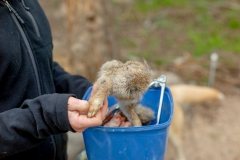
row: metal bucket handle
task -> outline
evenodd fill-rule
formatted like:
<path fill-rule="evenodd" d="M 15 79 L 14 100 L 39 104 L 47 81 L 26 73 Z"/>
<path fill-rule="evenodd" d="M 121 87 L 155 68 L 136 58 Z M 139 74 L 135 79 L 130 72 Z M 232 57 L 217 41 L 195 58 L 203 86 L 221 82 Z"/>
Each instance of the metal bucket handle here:
<path fill-rule="evenodd" d="M 154 87 L 154 88 L 161 87 L 161 92 L 159 102 L 158 110 L 157 119 L 157 123 L 155 124 L 159 124 L 161 115 L 162 105 L 164 93 L 165 88 L 166 84 L 166 81 L 167 79 L 165 75 L 163 75 L 158 78 L 152 81 L 149 87 L 149 88 Z"/>

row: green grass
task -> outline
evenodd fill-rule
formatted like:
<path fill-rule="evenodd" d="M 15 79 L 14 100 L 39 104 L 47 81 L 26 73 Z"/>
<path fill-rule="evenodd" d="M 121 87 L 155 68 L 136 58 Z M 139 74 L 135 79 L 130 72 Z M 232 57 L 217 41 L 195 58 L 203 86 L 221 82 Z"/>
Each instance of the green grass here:
<path fill-rule="evenodd" d="M 179 47 L 178 51 L 181 52 L 187 51 L 196 57 L 200 57 L 207 54 L 210 54 L 215 51 L 231 52 L 235 54 L 240 54 L 240 9 L 234 8 L 227 8 L 225 4 L 228 1 L 222 0 L 198 0 L 194 1 L 190 0 L 135 0 L 133 5 L 135 17 L 137 17 L 139 12 L 139 21 L 147 19 L 149 15 L 160 14 L 166 16 L 160 17 L 156 16 L 152 21 L 152 25 L 157 26 L 156 31 L 161 30 L 171 35 L 167 37 L 161 37 L 161 35 L 154 34 L 150 36 L 151 31 L 141 29 L 140 34 L 147 43 L 145 48 L 139 53 L 146 58 L 152 53 L 157 51 L 161 45 L 161 40 L 157 40 L 160 38 L 165 38 L 164 40 L 168 42 L 164 47 L 172 48 L 173 44 L 179 43 Z M 133 40 L 129 39 L 125 37 L 124 44 L 135 49 L 140 46 L 134 44 Z M 177 42 L 177 37 L 183 37 L 185 41 Z M 180 32 L 174 32 L 174 28 L 180 28 Z M 166 14 L 165 10 L 169 12 Z"/>
<path fill-rule="evenodd" d="M 190 46 L 189 44 L 188 49 L 192 51 L 193 55 L 197 56 L 197 57 L 201 56 L 205 54 L 209 54 L 217 50 L 218 51 L 220 50 L 233 53 L 238 54 L 240 53 L 240 38 L 238 37 L 225 35 L 219 31 L 211 32 L 210 31 L 206 32 L 205 32 L 201 30 L 189 30 L 188 33 L 189 40 L 192 42 L 192 46 Z"/>
<path fill-rule="evenodd" d="M 192 51 L 193 55 L 197 56 L 198 57 L 205 54 L 209 54 L 213 52 L 215 51 L 213 50 L 218 50 L 224 48 L 225 44 L 226 43 L 224 38 L 221 34 L 217 33 L 210 33 L 199 30 L 190 30 L 189 32 L 188 30 L 188 35 L 189 39 L 192 43 L 191 47 L 189 44 L 188 49 Z"/>
<path fill-rule="evenodd" d="M 134 41 L 130 39 L 125 38 L 121 40 L 121 45 L 125 47 L 136 47 L 137 46 L 135 42 Z"/>
<path fill-rule="evenodd" d="M 240 20 L 238 16 L 240 12 L 239 10 L 224 10 L 218 14 L 210 12 L 210 8 L 204 7 L 206 8 L 201 8 L 201 12 L 199 12 L 198 8 L 196 8 L 195 13 L 197 18 L 195 20 L 196 25 L 194 25 L 190 22 L 186 31 L 188 33 L 188 37 L 190 41 L 191 41 L 193 45 L 191 48 L 191 50 L 195 56 L 200 56 L 204 54 L 209 54 L 213 52 L 215 50 L 221 50 L 236 53 L 240 53 L 240 49 L 239 44 L 240 43 L 238 34 L 235 34 L 236 31 L 240 29 Z"/>
<path fill-rule="evenodd" d="M 145 12 L 156 10 L 161 9 L 159 8 L 170 6 L 168 7 L 175 6 L 184 6 L 186 4 L 187 0 L 136 0 L 134 6 L 139 10 Z"/>

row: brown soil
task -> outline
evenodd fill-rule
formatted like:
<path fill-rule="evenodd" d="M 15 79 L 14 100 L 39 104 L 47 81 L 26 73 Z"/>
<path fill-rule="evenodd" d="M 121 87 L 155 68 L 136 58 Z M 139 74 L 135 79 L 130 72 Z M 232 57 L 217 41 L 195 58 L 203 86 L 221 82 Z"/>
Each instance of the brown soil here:
<path fill-rule="evenodd" d="M 240 159 L 239 145 L 240 143 L 240 124 L 239 126 L 240 118 L 239 114 L 240 112 L 240 101 L 239 64 L 237 69 L 227 70 L 221 63 L 217 68 L 221 71 L 217 73 L 215 87 L 225 93 L 225 99 L 220 102 L 208 102 L 191 106 L 190 109 L 185 110 L 186 121 L 184 126 L 183 149 L 187 159 L 192 160 L 236 160 Z M 71 72 L 68 62 L 67 55 L 68 54 L 67 35 L 64 10 L 59 3 L 54 0 L 50 1 L 40 1 L 49 19 L 52 29 L 54 44 L 54 59 L 62 65 L 67 71 Z M 190 58 L 180 65 L 173 64 L 173 66 L 161 67 L 159 74 L 166 70 L 176 74 L 183 79 L 184 82 L 201 84 L 200 78 L 208 74 L 208 69 L 204 68 L 203 62 L 208 61 L 208 57 L 206 56 L 199 59 L 192 59 Z M 175 153 L 171 143 L 169 143 L 167 151 L 166 160 L 173 160 Z M 236 55 L 229 54 L 228 58 L 237 60 Z"/>

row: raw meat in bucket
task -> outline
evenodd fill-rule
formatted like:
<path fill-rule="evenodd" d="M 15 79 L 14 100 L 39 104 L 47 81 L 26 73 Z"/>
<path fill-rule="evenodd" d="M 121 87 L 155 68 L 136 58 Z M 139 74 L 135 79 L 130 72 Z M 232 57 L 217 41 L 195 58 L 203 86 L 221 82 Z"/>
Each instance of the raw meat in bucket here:
<path fill-rule="evenodd" d="M 104 126 L 111 127 L 128 127 L 132 126 L 132 125 L 120 110 L 116 110 L 116 109 L 111 113 L 110 111 L 107 116 L 105 120 L 106 120 L 103 124 Z M 150 124 L 151 121 L 155 118 L 153 110 L 147 107 L 143 106 L 140 104 L 138 104 L 134 109 L 141 122 L 143 126 Z M 114 105 L 113 107 L 115 107 Z"/>

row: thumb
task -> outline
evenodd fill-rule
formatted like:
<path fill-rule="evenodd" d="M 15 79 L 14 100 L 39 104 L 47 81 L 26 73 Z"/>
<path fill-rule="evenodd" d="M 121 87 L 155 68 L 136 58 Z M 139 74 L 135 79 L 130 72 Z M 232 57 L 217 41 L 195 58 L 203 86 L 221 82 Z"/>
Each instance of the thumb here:
<path fill-rule="evenodd" d="M 90 106 L 89 105 L 88 101 L 82 100 L 77 99 L 73 97 L 70 97 L 68 101 L 68 110 L 72 111 L 87 112 L 88 112 Z"/>

